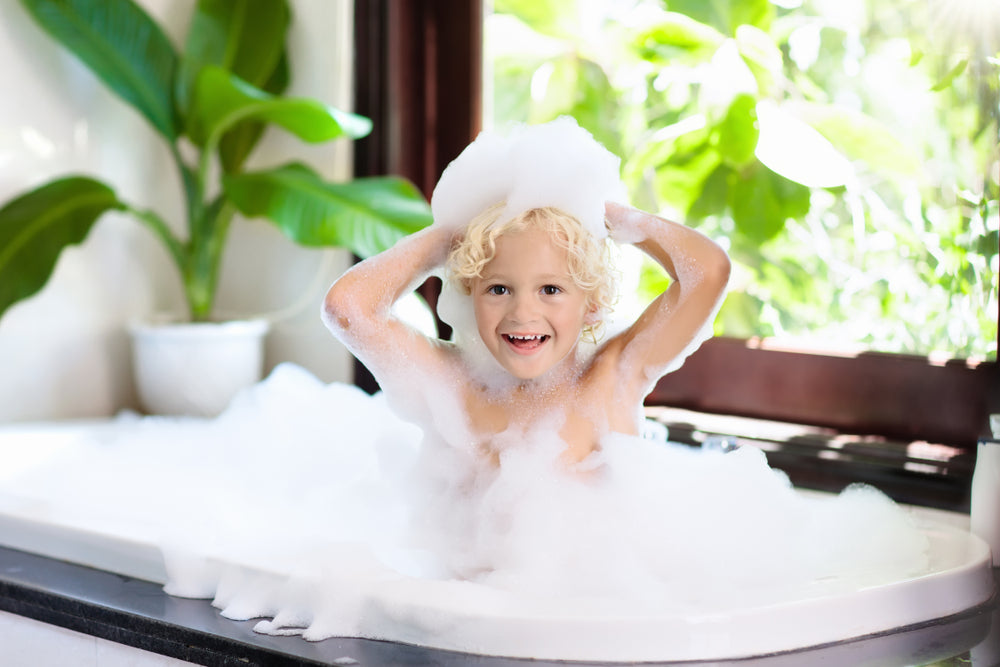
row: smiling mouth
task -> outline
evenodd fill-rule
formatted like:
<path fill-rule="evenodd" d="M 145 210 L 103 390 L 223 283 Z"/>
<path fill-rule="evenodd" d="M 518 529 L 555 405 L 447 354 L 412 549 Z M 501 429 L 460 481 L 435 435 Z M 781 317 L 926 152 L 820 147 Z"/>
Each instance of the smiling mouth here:
<path fill-rule="evenodd" d="M 524 352 L 530 352 L 540 347 L 549 339 L 549 335 L 519 335 L 503 334 L 504 340 L 517 351 Z"/>

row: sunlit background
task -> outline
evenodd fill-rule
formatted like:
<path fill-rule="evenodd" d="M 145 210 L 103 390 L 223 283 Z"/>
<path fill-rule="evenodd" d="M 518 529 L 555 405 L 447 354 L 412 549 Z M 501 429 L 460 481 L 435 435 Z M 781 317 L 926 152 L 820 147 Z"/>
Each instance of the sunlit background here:
<path fill-rule="evenodd" d="M 726 245 L 734 261 L 734 280 L 716 326 L 717 335 L 771 338 L 791 347 L 820 351 L 879 351 L 978 359 L 997 358 L 998 213 L 1000 86 L 1000 3 L 990 0 L 732 0 L 708 3 L 697 0 L 494 0 L 486 25 L 488 80 L 487 126 L 516 121 L 540 122 L 569 113 L 623 159 L 623 171 L 634 205 L 688 222 Z M 642 296 L 661 291 L 663 274 L 648 262 L 642 268 Z"/>

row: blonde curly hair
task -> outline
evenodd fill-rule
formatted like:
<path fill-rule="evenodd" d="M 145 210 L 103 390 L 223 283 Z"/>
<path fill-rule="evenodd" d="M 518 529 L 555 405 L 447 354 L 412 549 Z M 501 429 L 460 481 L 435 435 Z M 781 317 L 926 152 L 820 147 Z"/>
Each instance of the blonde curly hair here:
<path fill-rule="evenodd" d="M 504 234 L 529 229 L 540 229 L 551 233 L 556 243 L 568 252 L 568 273 L 574 284 L 586 293 L 588 306 L 592 311 L 581 334 L 592 342 L 597 342 L 606 317 L 613 307 L 617 291 L 616 277 L 610 264 L 610 240 L 596 238 L 574 217 L 554 207 L 544 207 L 531 209 L 503 222 L 497 220 L 505 205 L 502 201 L 485 210 L 468 224 L 464 233 L 451 248 L 446 264 L 447 277 L 463 294 L 470 295 L 473 280 L 480 277 L 484 268 L 495 256 L 497 238 Z"/>

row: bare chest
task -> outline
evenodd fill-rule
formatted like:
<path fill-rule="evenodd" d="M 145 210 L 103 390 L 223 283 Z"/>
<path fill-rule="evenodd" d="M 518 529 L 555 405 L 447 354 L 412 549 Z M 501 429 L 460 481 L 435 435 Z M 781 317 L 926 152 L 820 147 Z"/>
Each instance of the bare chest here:
<path fill-rule="evenodd" d="M 601 438 L 610 431 L 632 432 L 631 428 L 616 416 L 614 401 L 604 400 L 604 392 L 594 391 L 587 387 L 573 386 L 535 392 L 522 390 L 507 392 L 471 391 L 466 397 L 466 412 L 471 430 L 480 448 L 486 456 L 496 461 L 504 448 L 514 446 L 531 446 L 534 439 L 547 440 L 558 438 L 563 448 L 562 458 L 568 463 L 575 463 L 583 460 L 598 448 Z"/>

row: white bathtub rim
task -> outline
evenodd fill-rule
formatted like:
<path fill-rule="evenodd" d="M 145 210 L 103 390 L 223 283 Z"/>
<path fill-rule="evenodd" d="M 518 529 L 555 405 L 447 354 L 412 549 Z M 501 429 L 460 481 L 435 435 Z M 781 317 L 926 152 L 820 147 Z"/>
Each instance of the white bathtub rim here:
<path fill-rule="evenodd" d="M 935 546 L 930 570 L 920 575 L 839 595 L 826 595 L 763 606 L 708 613 L 664 616 L 616 614 L 582 615 L 579 601 L 533 600 L 528 606 L 511 594 L 470 582 L 444 582 L 408 578 L 380 565 L 373 567 L 371 580 L 358 603 L 364 607 L 349 635 L 400 642 L 453 651 L 518 658 L 605 661 L 713 660 L 750 657 L 787 652 L 875 635 L 959 614 L 989 602 L 994 592 L 990 552 L 985 542 L 965 530 L 932 522 L 921 526 Z M 167 582 L 167 569 L 160 549 L 148 541 L 131 539 L 113 531 L 91 530 L 46 519 L 45 508 L 0 494 L 0 539 L 7 546 L 163 584 Z M 192 557 L 203 561 L 209 577 L 226 569 L 247 571 L 250 576 L 288 580 L 288 574 L 269 573 L 252 563 L 224 563 L 207 555 Z M 896 604 L 892 598 L 904 588 L 908 599 L 921 599 L 921 606 Z M 507 612 L 516 600 L 520 606 L 515 616 Z M 87 430 L 95 424 L 76 425 Z"/>
<path fill-rule="evenodd" d="M 994 594 L 990 552 L 981 539 L 944 526 L 935 537 L 969 547 L 970 559 L 944 570 L 842 594 L 700 615 L 639 616 L 581 615 L 570 600 L 561 606 L 565 615 L 555 618 L 540 612 L 540 605 L 524 605 L 517 617 L 485 613 L 477 616 L 468 606 L 454 605 L 456 595 L 439 598 L 450 601 L 438 614 L 427 614 L 428 604 L 421 582 L 384 581 L 377 587 L 363 616 L 370 621 L 371 628 L 360 627 L 362 636 L 425 645 L 450 650 L 518 658 L 638 662 L 655 661 L 715 660 L 752 657 L 796 650 L 860 638 L 959 614 L 988 602 Z M 398 609 L 389 626 L 404 628 L 403 618 L 440 618 L 437 628 L 423 623 L 385 638 L 372 631 L 384 623 L 378 615 L 389 609 Z M 907 596 L 934 601 L 934 605 L 904 607 L 892 600 L 905 586 Z M 497 625 L 503 624 L 504 632 L 497 632 Z"/>
<path fill-rule="evenodd" d="M 798 650 L 856 639 L 959 614 L 988 602 L 994 593 L 990 549 L 976 536 L 945 525 L 927 530 L 933 544 L 965 552 L 965 558 L 938 564 L 936 571 L 852 592 L 801 599 L 772 605 L 681 616 L 630 615 L 618 613 L 585 614 L 582 605 L 570 600 L 530 600 L 471 582 L 444 582 L 408 578 L 388 570 L 374 575 L 364 595 L 362 619 L 350 636 L 395 641 L 451 651 L 518 658 L 632 662 L 674 660 L 715 660 L 751 657 Z M 0 513 L 0 532 L 8 546 L 164 584 L 167 577 L 161 550 L 153 545 L 72 527 L 17 518 Z M 203 557 L 208 570 L 218 572 L 226 568 L 243 568 L 255 577 L 285 580 L 288 575 L 263 572 L 259 568 Z M 892 600 L 905 587 L 908 599 L 932 600 L 934 605 L 902 606 Z M 71 543 L 74 553 L 67 555 L 66 543 Z"/>

